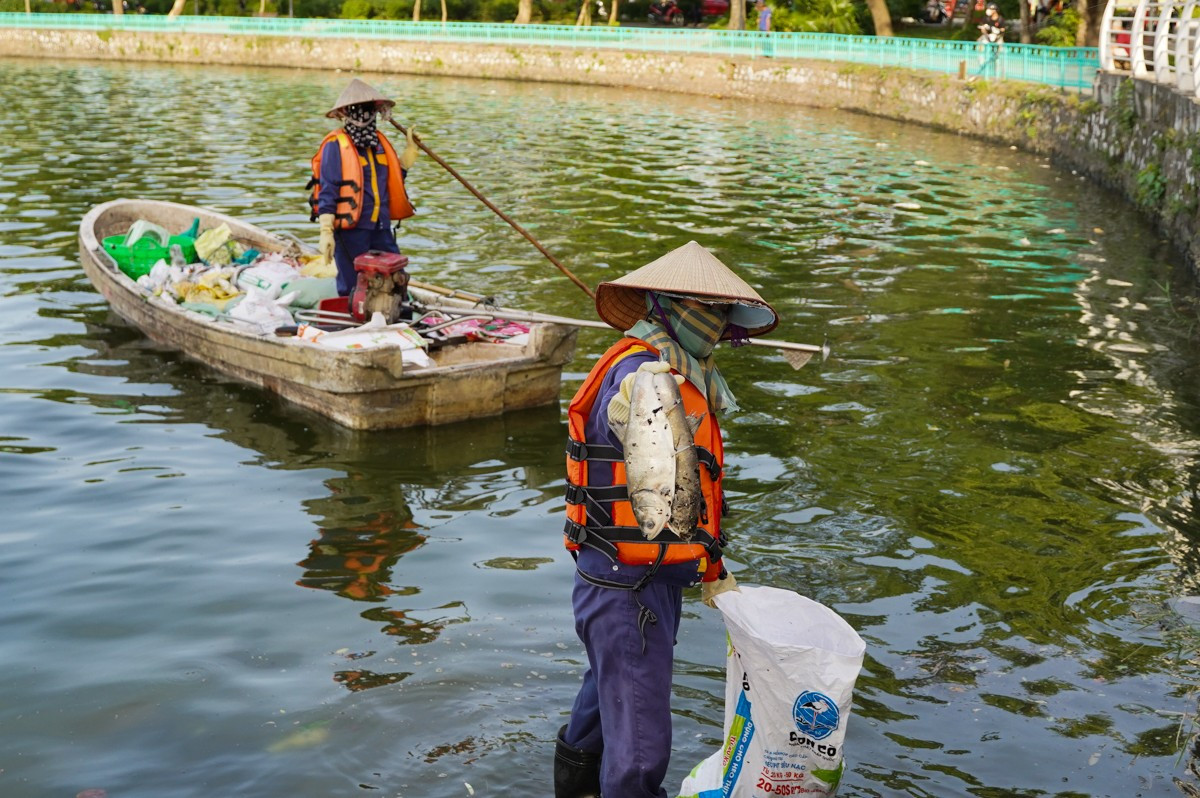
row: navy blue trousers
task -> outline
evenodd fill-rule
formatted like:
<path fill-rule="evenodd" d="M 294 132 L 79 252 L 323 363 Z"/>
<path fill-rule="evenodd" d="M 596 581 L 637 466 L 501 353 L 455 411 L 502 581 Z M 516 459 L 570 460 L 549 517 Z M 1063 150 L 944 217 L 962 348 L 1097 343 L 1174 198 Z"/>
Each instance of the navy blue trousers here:
<path fill-rule="evenodd" d="M 680 622 L 683 585 L 694 584 L 698 577 L 695 563 L 667 567 L 636 596 L 630 591 L 594 586 L 576 574 L 572 597 L 576 630 L 585 647 L 589 663 L 564 736 L 564 743 L 601 755 L 601 794 L 618 798 L 667 798 L 662 785 L 671 755 L 672 725 L 670 706 L 674 646 Z M 580 552 L 580 568 L 609 580 L 631 583 L 646 569 L 622 565 L 615 571 L 604 556 L 585 549 Z M 638 627 L 639 601 L 657 617 L 657 623 L 644 625 L 645 647 Z"/>
<path fill-rule="evenodd" d="M 356 228 L 348 230 L 339 230 L 334 232 L 335 252 L 335 261 L 337 269 L 336 287 L 339 295 L 346 296 L 350 294 L 357 282 L 357 276 L 354 269 L 354 260 L 360 255 L 370 250 L 398 253 L 399 251 L 393 232 L 385 222 L 381 227 L 371 228 Z"/>

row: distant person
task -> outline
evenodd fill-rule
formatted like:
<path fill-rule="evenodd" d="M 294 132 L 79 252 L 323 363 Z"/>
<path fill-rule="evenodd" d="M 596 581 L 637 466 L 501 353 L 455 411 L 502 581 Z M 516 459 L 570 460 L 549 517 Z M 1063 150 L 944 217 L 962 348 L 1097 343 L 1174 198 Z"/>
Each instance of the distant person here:
<path fill-rule="evenodd" d="M 772 31 L 772 8 L 762 0 L 756 0 L 755 7 L 758 13 L 757 30 L 762 33 L 766 33 Z"/>
<path fill-rule="evenodd" d="M 353 266 L 355 258 L 369 250 L 399 253 L 391 225 L 414 214 L 405 186 L 406 174 L 419 155 L 414 128 L 408 127 L 406 148 L 398 155 L 389 140 L 375 127 L 378 115 L 390 120 L 395 102 L 382 96 L 376 89 L 356 78 L 343 92 L 326 116 L 341 120 L 342 126 L 325 137 L 312 161 L 311 198 L 312 218 L 320 223 L 319 252 L 325 260 L 336 264 L 338 295 L 348 296 L 358 280 Z"/>
<path fill-rule="evenodd" d="M 1037 0 L 1036 7 L 1034 14 L 1034 24 L 1039 26 L 1045 22 L 1051 15 L 1051 0 Z"/>
<path fill-rule="evenodd" d="M 1131 53 L 1131 34 L 1130 30 L 1131 20 L 1124 18 L 1117 18 L 1113 20 L 1114 44 L 1112 51 L 1115 69 L 1122 71 L 1130 71 L 1131 67 L 1130 57 Z"/>
<path fill-rule="evenodd" d="M 772 29 L 772 8 L 762 0 L 756 0 L 755 7 L 758 13 L 757 24 L 757 31 L 764 39 L 762 42 L 762 54 L 766 57 L 773 57 L 773 42 L 768 35 Z"/>
<path fill-rule="evenodd" d="M 998 44 L 1003 42 L 1004 34 L 1006 30 L 1006 21 L 1000 14 L 998 8 L 995 3 L 988 3 L 985 8 L 984 22 L 978 26 L 981 33 L 978 42 Z"/>

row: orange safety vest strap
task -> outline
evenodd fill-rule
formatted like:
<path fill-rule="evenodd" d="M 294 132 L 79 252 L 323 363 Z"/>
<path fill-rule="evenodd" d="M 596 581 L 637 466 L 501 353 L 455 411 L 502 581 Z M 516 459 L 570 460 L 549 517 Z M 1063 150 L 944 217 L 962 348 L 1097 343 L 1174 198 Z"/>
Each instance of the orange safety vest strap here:
<path fill-rule="evenodd" d="M 657 547 L 665 552 L 676 546 L 700 546 L 705 550 L 710 562 L 715 563 L 721 559 L 724 541 L 715 539 L 707 532 L 699 527 L 695 529 L 691 538 L 686 541 L 680 539 L 667 529 L 660 534 L 674 539 L 647 541 L 638 527 L 618 526 L 584 526 L 568 519 L 565 524 L 564 533 L 568 541 L 578 546 L 588 546 L 602 552 L 615 561 L 618 557 L 617 543 L 636 543 Z"/>
<path fill-rule="evenodd" d="M 318 214 L 321 163 L 326 145 L 331 141 L 336 142 L 339 149 L 342 179 L 334 183 L 338 190 L 335 202 L 335 221 L 334 225 L 336 229 L 351 229 L 357 224 L 361 210 L 362 182 L 363 173 L 357 150 L 349 136 L 342 130 L 335 130 L 327 134 L 320 144 L 312 160 L 312 177 L 308 184 L 312 189 L 309 200 L 311 208 L 311 219 L 316 221 Z M 342 209 L 342 205 L 349 205 L 348 209 Z"/>
<path fill-rule="evenodd" d="M 568 476 L 565 495 L 567 504 L 572 505 L 587 504 L 587 515 L 598 520 L 601 526 L 611 526 L 611 516 L 601 503 L 628 500 L 628 490 L 625 484 L 602 486 L 579 485 L 571 481 Z M 586 460 L 612 462 L 621 462 L 623 458 L 615 447 L 589 445 L 573 440 L 568 441 L 567 456 L 576 461 Z M 696 445 L 697 457 L 701 465 L 705 466 L 714 482 L 721 476 L 721 469 L 717 466 L 715 455 L 707 448 Z M 703 514 L 708 508 L 702 508 Z"/>
<path fill-rule="evenodd" d="M 338 193 L 336 200 L 335 229 L 351 229 L 358 223 L 361 211 L 363 188 L 363 161 L 349 136 L 342 129 L 330 132 L 322 141 L 312 161 L 312 176 L 306 187 L 311 190 L 309 201 L 312 221 L 317 220 L 320 188 L 320 173 L 322 156 L 327 143 L 332 140 L 338 143 L 343 178 L 335 183 Z M 413 216 L 415 211 L 408 197 L 399 163 L 399 159 L 390 141 L 380 132 L 378 137 L 384 152 L 376 162 L 389 165 L 387 179 L 389 216 L 392 220 L 397 221 Z M 348 210 L 343 210 L 342 205 L 348 205 Z"/>

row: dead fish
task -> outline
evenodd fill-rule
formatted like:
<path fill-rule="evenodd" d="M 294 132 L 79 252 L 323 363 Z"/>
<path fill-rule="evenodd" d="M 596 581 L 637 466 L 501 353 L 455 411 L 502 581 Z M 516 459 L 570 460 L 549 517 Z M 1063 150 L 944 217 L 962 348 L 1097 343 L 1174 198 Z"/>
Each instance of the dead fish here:
<path fill-rule="evenodd" d="M 644 536 L 652 541 L 666 528 L 685 538 L 690 536 L 699 515 L 702 500 L 698 455 L 694 443 L 694 433 L 701 419 L 686 416 L 678 383 L 665 362 L 637 371 L 631 393 L 629 424 L 612 424 L 614 431 L 624 446 L 627 488 L 634 515 Z"/>
<path fill-rule="evenodd" d="M 651 540 L 657 537 L 670 519 L 672 499 L 674 494 L 676 462 L 674 437 L 668 417 L 668 410 L 660 396 L 658 381 L 665 380 L 675 384 L 667 363 L 660 363 L 662 371 L 641 368 L 636 372 L 631 392 L 628 424 L 612 423 L 612 428 L 623 444 L 627 488 L 634 515 L 644 536 Z"/>
<path fill-rule="evenodd" d="M 675 452 L 675 480 L 668 528 L 685 541 L 690 539 L 700 516 L 703 499 L 701 488 L 698 453 L 695 444 L 695 434 L 704 416 L 686 415 L 678 383 L 673 376 L 669 381 L 656 380 L 655 384 L 666 411 L 672 434 Z"/>

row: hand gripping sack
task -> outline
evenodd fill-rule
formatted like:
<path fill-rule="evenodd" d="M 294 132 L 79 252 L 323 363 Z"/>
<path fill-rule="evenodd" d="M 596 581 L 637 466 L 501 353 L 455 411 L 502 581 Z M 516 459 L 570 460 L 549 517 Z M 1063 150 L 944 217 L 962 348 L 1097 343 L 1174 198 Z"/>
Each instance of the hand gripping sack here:
<path fill-rule="evenodd" d="M 832 610 L 796 593 L 775 588 L 742 586 L 740 591 L 724 592 L 715 599 L 726 623 L 729 641 L 725 693 L 724 746 L 694 768 L 681 786 L 680 798 L 774 798 L 778 796 L 834 796 L 843 771 L 843 746 L 851 704 L 853 687 L 863 661 L 865 643 L 847 622 Z"/>

